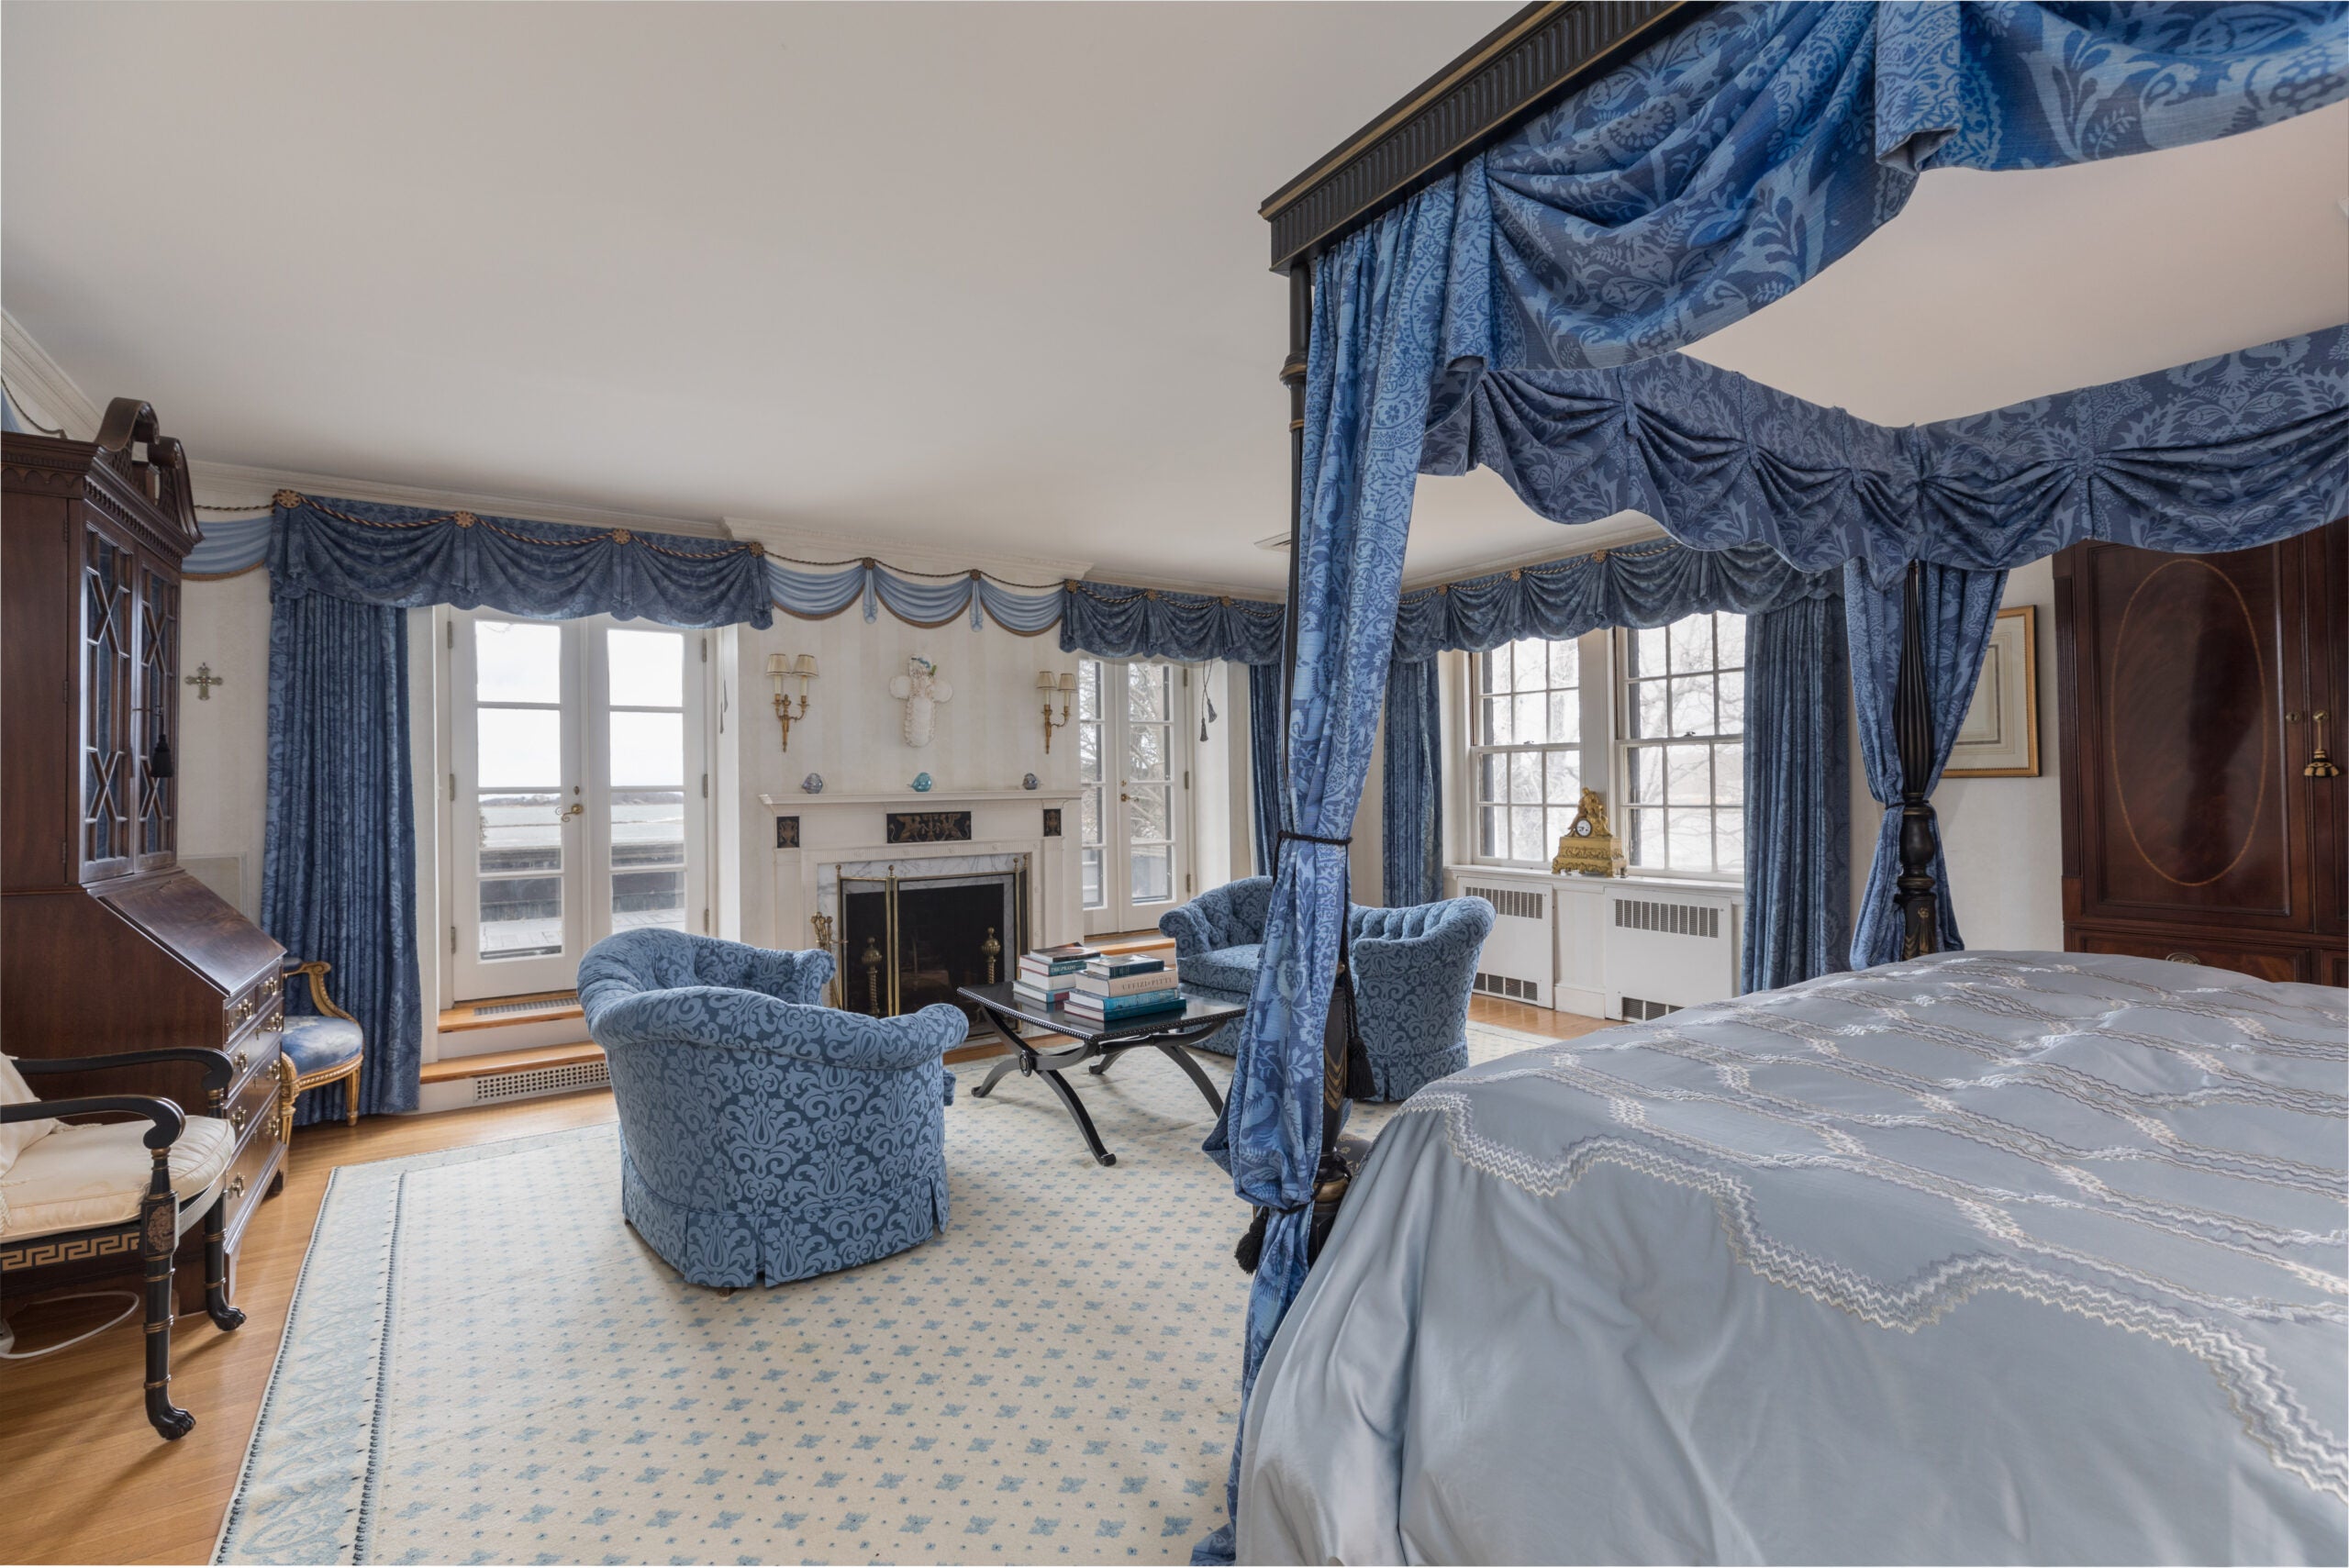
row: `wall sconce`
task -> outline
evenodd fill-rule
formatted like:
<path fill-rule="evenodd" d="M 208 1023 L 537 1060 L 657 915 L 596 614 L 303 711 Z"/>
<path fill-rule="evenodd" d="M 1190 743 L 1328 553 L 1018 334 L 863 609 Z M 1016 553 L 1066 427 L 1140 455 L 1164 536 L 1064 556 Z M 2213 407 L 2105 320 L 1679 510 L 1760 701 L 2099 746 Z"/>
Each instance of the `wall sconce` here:
<path fill-rule="evenodd" d="M 1071 699 L 1077 686 L 1074 673 L 1066 672 L 1056 674 L 1049 671 L 1039 671 L 1036 679 L 1035 687 L 1041 695 L 1045 751 L 1049 756 L 1052 731 L 1069 723 Z M 1054 719 L 1052 698 L 1056 694 L 1061 699 L 1059 718 Z"/>
<path fill-rule="evenodd" d="M 817 660 L 812 654 L 803 653 L 794 657 L 777 652 L 768 655 L 766 672 L 774 687 L 774 707 L 781 728 L 782 749 L 787 752 L 791 727 L 796 718 L 805 718 L 808 706 L 807 683 L 818 675 Z M 799 684 L 796 712 L 792 711 L 791 699 L 785 695 L 785 681 L 796 678 Z"/>

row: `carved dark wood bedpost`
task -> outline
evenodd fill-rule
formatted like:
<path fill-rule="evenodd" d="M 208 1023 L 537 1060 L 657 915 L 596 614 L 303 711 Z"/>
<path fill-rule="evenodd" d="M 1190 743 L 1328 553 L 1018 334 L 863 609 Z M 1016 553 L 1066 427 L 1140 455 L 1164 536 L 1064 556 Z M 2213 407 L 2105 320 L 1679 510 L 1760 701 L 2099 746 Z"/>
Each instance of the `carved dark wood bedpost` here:
<path fill-rule="evenodd" d="M 1899 661 L 1893 711 L 1894 728 L 1901 766 L 1900 820 L 1898 848 L 1900 866 L 1896 896 L 1899 934 L 1899 957 L 1904 960 L 1941 951 L 1938 931 L 1938 892 L 1932 868 L 1936 841 L 1935 813 L 1929 797 L 1933 744 L 1932 706 L 1924 649 L 1921 562 L 1912 562 L 1907 566 Z"/>
<path fill-rule="evenodd" d="M 1291 528 L 1281 677 L 1281 719 L 1277 731 L 1278 777 L 1286 788 L 1288 737 L 1287 717 L 1297 638 L 1297 616 L 1300 584 L 1299 549 L 1305 505 L 1301 492 L 1304 457 L 1307 364 L 1312 307 L 1312 286 L 1309 261 L 1300 258 L 1289 265 L 1289 349 L 1279 371 L 1279 379 L 1288 390 L 1291 468 Z M 1286 798 L 1280 804 L 1280 827 L 1289 828 Z"/>

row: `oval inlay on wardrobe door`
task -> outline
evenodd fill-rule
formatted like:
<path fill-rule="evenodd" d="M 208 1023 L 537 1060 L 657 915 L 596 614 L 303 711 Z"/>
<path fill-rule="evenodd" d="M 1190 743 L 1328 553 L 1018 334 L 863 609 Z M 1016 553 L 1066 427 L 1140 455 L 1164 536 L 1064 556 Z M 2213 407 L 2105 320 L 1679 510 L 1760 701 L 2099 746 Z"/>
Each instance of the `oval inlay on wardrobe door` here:
<path fill-rule="evenodd" d="M 2130 840 L 2149 868 L 2166 880 L 2188 887 L 2214 883 L 2237 864 L 2253 840 L 2265 806 L 2270 770 L 2268 677 L 2255 624 L 2239 589 L 2220 570 L 2198 559 L 2180 557 L 2153 571 L 2131 595 L 2112 643 L 2107 724 L 2112 784 Z"/>

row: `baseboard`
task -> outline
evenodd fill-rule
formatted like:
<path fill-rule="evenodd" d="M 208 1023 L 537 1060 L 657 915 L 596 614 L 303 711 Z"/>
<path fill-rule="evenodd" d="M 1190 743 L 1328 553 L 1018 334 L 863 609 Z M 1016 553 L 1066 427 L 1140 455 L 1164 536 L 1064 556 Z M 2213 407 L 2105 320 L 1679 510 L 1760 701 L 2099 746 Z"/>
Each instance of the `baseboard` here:
<path fill-rule="evenodd" d="M 1589 1018 L 1607 1018 L 1614 1016 L 1608 1011 L 1608 994 L 1603 990 L 1562 984 L 1553 985 L 1552 1005 L 1554 1010 Z"/>

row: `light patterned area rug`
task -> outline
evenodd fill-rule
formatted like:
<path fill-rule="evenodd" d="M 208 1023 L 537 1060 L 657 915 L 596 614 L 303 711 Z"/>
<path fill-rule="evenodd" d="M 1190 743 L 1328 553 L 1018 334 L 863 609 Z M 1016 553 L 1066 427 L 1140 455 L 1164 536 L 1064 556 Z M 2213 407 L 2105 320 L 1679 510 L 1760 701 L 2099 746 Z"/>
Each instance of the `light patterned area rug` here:
<path fill-rule="evenodd" d="M 1125 1058 L 1106 1078 L 1074 1075 L 1117 1166 L 1097 1167 L 1049 1088 L 1014 1074 L 984 1101 L 967 1095 L 984 1063 L 965 1064 L 946 1121 L 952 1223 L 932 1242 L 873 1265 L 779 1287 L 722 1292 L 686 1284 L 620 1221 L 616 1129 L 608 1125 L 338 1170 L 324 1201 L 276 1366 L 216 1555 L 221 1562 L 1178 1562 L 1222 1520 L 1247 1282 L 1230 1256 L 1248 1215 L 1199 1147 L 1213 1119 L 1189 1080 L 1155 1053 Z M 1542 1042 L 1535 1037 L 1473 1025 L 1472 1054 L 1480 1062 Z M 1357 1106 L 1354 1128 L 1372 1132 L 1391 1112 Z"/>

